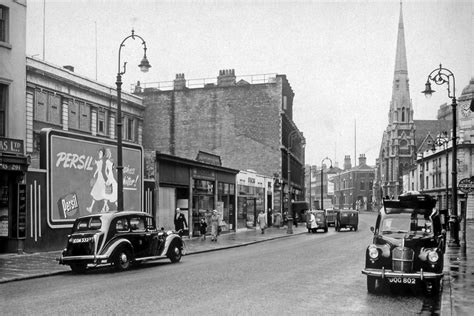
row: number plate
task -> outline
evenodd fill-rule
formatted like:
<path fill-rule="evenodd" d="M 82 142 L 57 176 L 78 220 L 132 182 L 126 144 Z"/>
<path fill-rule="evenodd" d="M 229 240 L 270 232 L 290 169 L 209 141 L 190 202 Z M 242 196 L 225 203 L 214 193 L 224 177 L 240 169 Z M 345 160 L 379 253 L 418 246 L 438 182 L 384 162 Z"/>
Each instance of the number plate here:
<path fill-rule="evenodd" d="M 74 238 L 72 241 L 72 243 L 86 243 L 92 240 L 92 237 L 87 237 L 85 238 Z"/>
<path fill-rule="evenodd" d="M 394 284 L 416 284 L 416 279 L 414 278 L 406 278 L 398 277 L 394 277 L 392 278 L 387 278 L 389 283 Z"/>

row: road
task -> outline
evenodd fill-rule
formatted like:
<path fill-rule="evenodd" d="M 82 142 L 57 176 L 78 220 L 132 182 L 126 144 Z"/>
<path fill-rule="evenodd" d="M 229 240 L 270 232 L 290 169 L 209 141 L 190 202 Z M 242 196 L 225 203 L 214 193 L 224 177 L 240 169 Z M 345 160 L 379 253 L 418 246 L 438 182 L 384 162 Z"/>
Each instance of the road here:
<path fill-rule="evenodd" d="M 423 310 L 430 315 L 430 306 L 435 304 L 425 297 L 403 292 L 372 295 L 367 293 L 365 276 L 360 273 L 364 263 L 365 248 L 371 239 L 369 226 L 374 223 L 375 215 L 362 214 L 358 232 L 344 231 L 337 233 L 331 227 L 328 233 L 304 234 L 243 247 L 187 256 L 178 264 L 172 264 L 167 261 L 145 263 L 138 267 L 122 273 L 116 273 L 109 269 L 94 270 L 84 275 L 67 274 L 44 278 L 0 284 L 0 304 L 3 314 L 147 314 L 260 315 L 289 314 L 295 315 L 324 314 L 352 315 L 389 314 L 416 314 Z"/>

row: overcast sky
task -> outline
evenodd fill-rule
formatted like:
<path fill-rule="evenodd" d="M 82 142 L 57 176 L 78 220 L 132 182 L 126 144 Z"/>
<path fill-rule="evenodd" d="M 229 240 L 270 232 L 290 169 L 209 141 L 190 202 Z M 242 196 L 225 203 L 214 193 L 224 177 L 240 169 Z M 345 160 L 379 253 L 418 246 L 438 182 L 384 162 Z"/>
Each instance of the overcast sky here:
<path fill-rule="evenodd" d="M 140 73 L 136 66 L 142 58 L 141 43 L 128 40 L 122 51 L 122 61 L 128 61 L 127 72 L 123 77 L 125 92 L 138 80 L 145 82 L 172 81 L 177 73 L 184 73 L 186 79 L 215 78 L 221 69 L 235 69 L 236 76 L 273 73 L 286 74 L 295 93 L 294 106 L 294 120 L 306 138 L 306 163 L 319 166 L 326 155 L 341 166 L 345 155 L 350 155 L 354 166 L 354 155 L 366 154 L 368 164 L 374 165 L 379 152 L 383 132 L 387 126 L 394 68 L 400 5 L 399 0 L 361 1 L 229 1 L 75 0 L 27 0 L 27 55 L 43 59 L 43 19 L 45 23 L 45 60 L 56 65 L 73 65 L 77 73 L 99 81 L 114 87 L 117 72 L 119 45 L 132 29 L 146 40 L 148 49 L 147 54 L 152 67 L 147 74 Z M 415 119 L 435 119 L 440 104 L 451 103 L 445 87 L 433 86 L 437 92 L 428 101 L 421 93 L 429 73 L 441 64 L 455 74 L 458 97 L 473 75 L 473 2 L 469 0 L 403 1 L 403 14 L 411 95 Z"/>

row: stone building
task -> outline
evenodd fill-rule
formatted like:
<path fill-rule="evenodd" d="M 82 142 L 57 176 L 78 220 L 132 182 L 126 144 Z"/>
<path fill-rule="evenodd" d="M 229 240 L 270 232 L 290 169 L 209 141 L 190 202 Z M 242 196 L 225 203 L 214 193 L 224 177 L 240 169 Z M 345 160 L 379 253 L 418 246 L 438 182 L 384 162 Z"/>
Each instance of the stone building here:
<path fill-rule="evenodd" d="M 274 195 L 274 199 L 268 207 L 281 209 L 282 201 L 288 201 L 286 195 L 288 191 L 288 176 L 291 177 L 292 187 L 290 199 L 303 200 L 304 162 L 304 147 L 305 139 L 293 121 L 294 93 L 285 75 L 268 75 L 237 77 L 233 69 L 220 70 L 217 79 L 204 79 L 186 80 L 184 74 L 177 74 L 173 84 L 167 87 L 163 84 L 153 85 L 136 85 L 135 92 L 143 97 L 145 106 L 143 147 L 148 151 L 169 154 L 188 159 L 195 159 L 200 150 L 220 157 L 223 166 L 239 170 L 252 170 L 263 176 L 274 178 L 281 190 Z"/>

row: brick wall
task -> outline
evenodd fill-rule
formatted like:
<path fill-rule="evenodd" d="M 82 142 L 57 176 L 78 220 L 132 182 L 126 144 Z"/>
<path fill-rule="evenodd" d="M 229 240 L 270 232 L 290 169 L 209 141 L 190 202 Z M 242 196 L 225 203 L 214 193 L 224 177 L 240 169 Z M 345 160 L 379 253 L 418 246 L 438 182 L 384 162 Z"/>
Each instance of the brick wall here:
<path fill-rule="evenodd" d="M 145 149 L 151 149 L 189 159 L 195 159 L 199 150 L 205 151 L 221 156 L 223 166 L 241 170 L 252 169 L 261 174 L 270 175 L 281 171 L 281 153 L 280 149 L 281 125 L 282 79 L 274 83 L 238 85 L 227 87 L 216 86 L 196 89 L 187 89 L 176 91 L 145 91 L 144 102 L 146 107 L 144 121 L 143 145 Z"/>

